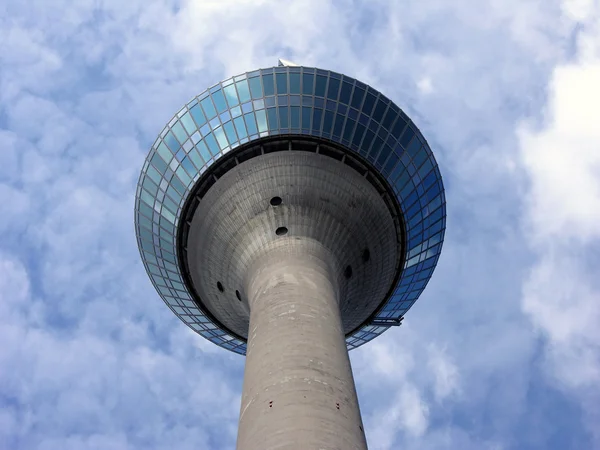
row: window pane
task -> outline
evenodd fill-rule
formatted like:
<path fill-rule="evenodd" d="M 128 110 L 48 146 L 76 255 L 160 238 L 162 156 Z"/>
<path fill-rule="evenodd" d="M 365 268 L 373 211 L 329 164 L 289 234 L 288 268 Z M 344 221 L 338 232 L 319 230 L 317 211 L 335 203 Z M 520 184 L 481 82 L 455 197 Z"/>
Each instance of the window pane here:
<path fill-rule="evenodd" d="M 217 109 L 218 112 L 221 113 L 227 109 L 227 105 L 222 91 L 218 90 L 212 94 L 213 100 Z"/>
<path fill-rule="evenodd" d="M 196 105 L 190 109 L 190 112 L 192 116 L 198 127 L 200 127 L 206 122 L 206 118 L 199 105 Z"/>
<path fill-rule="evenodd" d="M 234 85 L 233 84 L 224 88 L 225 95 L 227 100 L 227 102 L 230 108 L 239 104 L 239 101 L 237 97 L 237 93 Z"/>
<path fill-rule="evenodd" d="M 340 81 L 336 79 L 332 78 L 330 78 L 329 83 L 327 95 L 327 99 L 328 98 L 332 100 L 337 100 L 339 88 L 340 86 Z"/>
<path fill-rule="evenodd" d="M 263 75 L 262 77 L 264 88 L 264 92 L 265 96 L 274 95 L 274 87 L 273 76 L 271 75 Z"/>
<path fill-rule="evenodd" d="M 315 96 L 323 97 L 325 96 L 325 92 L 327 80 L 328 79 L 324 76 L 318 75 L 316 78 Z"/>
<path fill-rule="evenodd" d="M 213 105 L 211 97 L 208 97 L 203 100 L 199 103 L 201 104 L 205 114 L 208 119 L 212 118 L 216 115 L 216 111 Z"/>
<path fill-rule="evenodd" d="M 257 77 L 249 79 L 250 90 L 252 95 L 252 98 L 255 99 L 263 97 L 263 95 L 260 77 Z"/>
<path fill-rule="evenodd" d="M 187 113 L 182 116 L 180 120 L 189 135 L 192 135 L 196 130 L 196 126 L 193 121 L 189 113 Z"/>
<path fill-rule="evenodd" d="M 246 80 L 243 80 L 238 82 L 237 81 L 236 85 L 239 97 L 241 103 L 245 103 L 251 99 L 248 84 Z"/>
<path fill-rule="evenodd" d="M 290 87 L 290 93 L 293 94 L 299 94 L 300 92 L 300 74 L 298 73 L 292 73 L 289 75 Z"/>
<path fill-rule="evenodd" d="M 306 95 L 312 95 L 313 93 L 314 76 L 315 75 L 311 74 L 304 73 L 302 77 L 302 93 Z"/>
<path fill-rule="evenodd" d="M 277 94 L 287 94 L 288 91 L 287 86 L 287 74 L 285 73 L 277 73 L 276 75 L 277 89 Z"/>
<path fill-rule="evenodd" d="M 298 107 L 291 107 L 291 112 L 290 110 L 291 116 L 291 128 L 300 128 L 300 108 Z"/>

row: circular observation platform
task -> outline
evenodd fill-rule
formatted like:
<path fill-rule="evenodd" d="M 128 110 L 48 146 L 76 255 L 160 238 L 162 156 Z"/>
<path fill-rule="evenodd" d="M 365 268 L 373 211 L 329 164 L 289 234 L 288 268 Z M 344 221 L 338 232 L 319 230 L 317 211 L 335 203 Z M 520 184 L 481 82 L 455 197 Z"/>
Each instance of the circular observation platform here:
<path fill-rule="evenodd" d="M 136 196 L 135 225 L 139 248 L 147 272 L 163 300 L 183 322 L 215 344 L 245 355 L 249 315 L 246 287 L 254 263 L 272 251 L 292 251 L 318 243 L 329 251 L 348 350 L 359 346 L 399 323 L 424 289 L 439 258 L 445 230 L 445 201 L 441 177 L 431 150 L 417 128 L 395 104 L 374 89 L 345 75 L 307 67 L 276 67 L 239 75 L 216 85 L 192 100 L 170 121 L 152 147 L 141 173 Z"/>

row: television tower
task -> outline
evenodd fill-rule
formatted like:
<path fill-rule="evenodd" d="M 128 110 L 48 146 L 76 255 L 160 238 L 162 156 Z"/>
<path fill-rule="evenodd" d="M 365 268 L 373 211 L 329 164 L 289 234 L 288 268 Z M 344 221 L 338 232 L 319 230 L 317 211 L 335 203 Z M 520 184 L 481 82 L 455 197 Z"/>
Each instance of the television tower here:
<path fill-rule="evenodd" d="M 237 446 L 238 450 L 303 449 L 367 449 L 348 352 L 400 323 L 427 284 L 439 258 L 445 230 L 445 198 L 441 176 L 431 149 L 417 127 L 398 106 L 372 87 L 345 75 L 279 60 L 279 66 L 245 73 L 225 80 L 194 98 L 173 117 L 154 143 L 142 168 L 135 199 L 135 228 L 142 261 L 157 291 L 172 311 L 193 330 L 218 345 L 246 357 Z"/>

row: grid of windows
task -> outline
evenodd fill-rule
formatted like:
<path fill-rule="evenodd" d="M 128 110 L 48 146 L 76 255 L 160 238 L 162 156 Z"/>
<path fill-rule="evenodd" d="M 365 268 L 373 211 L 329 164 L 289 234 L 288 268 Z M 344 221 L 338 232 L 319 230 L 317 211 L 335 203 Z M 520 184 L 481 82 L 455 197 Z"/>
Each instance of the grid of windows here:
<path fill-rule="evenodd" d="M 440 173 L 430 148 L 417 128 L 399 107 L 373 88 L 344 75 L 319 69 L 302 67 L 276 67 L 243 74 L 219 83 L 198 96 L 181 109 L 160 134 L 146 158 L 138 184 L 136 196 L 135 226 L 142 260 L 155 287 L 165 302 L 182 321 L 207 339 L 236 353 L 245 354 L 246 343 L 220 329 L 197 308 L 185 286 L 176 259 L 176 231 L 185 201 L 196 181 L 216 160 L 239 145 L 262 137 L 283 134 L 309 135 L 334 141 L 363 156 L 386 178 L 401 205 L 406 225 L 406 246 L 405 265 L 396 289 L 378 315 L 378 319 L 397 319 L 403 316 L 423 291 L 437 263 L 443 242 L 446 216 L 444 191 Z M 348 349 L 357 348 L 389 328 L 384 325 L 366 325 L 346 338 Z"/>

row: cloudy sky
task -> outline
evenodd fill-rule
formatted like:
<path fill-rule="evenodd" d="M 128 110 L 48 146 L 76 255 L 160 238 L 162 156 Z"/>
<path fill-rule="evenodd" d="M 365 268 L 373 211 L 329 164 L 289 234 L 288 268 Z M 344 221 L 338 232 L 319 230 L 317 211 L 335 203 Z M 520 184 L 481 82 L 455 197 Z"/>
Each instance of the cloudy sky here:
<path fill-rule="evenodd" d="M 244 359 L 210 344 L 179 322 L 158 297 L 144 271 L 135 242 L 133 216 L 135 184 L 147 150 L 163 126 L 186 101 L 220 79 L 260 67 L 275 66 L 279 57 L 348 74 L 386 93 L 413 118 L 428 139 L 438 159 L 447 189 L 448 227 L 442 256 L 431 283 L 400 326 L 351 354 L 370 449 L 600 449 L 600 125 L 600 3 L 595 0 L 307 0 L 291 1 L 269 0 L 0 0 L 0 449 L 234 449 Z"/>

